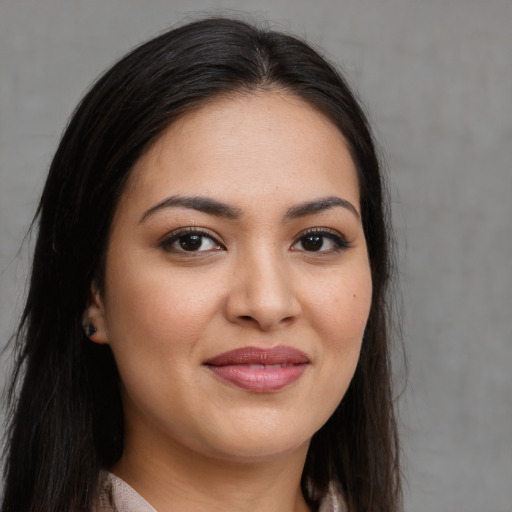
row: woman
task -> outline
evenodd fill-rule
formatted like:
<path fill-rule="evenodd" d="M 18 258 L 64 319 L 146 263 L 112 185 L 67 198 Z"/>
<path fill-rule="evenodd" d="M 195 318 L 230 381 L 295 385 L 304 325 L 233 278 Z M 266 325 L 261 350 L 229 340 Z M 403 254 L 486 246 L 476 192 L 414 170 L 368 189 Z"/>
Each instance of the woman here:
<path fill-rule="evenodd" d="M 104 511 L 243 510 L 387 512 L 399 510 L 400 488 L 397 436 L 392 403 L 386 322 L 386 293 L 389 276 L 388 238 L 379 165 L 365 116 L 342 78 L 321 56 L 296 38 L 226 19 L 207 19 L 167 32 L 134 50 L 100 78 L 76 109 L 53 160 L 37 214 L 40 223 L 30 289 L 18 336 L 19 358 L 11 390 L 20 389 L 14 404 L 9 433 L 3 511 Z"/>

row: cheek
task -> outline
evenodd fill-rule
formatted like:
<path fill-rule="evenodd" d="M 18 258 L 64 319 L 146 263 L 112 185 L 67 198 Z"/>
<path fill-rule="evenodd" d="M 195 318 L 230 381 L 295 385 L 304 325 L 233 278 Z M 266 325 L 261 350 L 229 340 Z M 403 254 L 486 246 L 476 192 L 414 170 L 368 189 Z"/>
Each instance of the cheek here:
<path fill-rule="evenodd" d="M 317 330 L 323 332 L 325 340 L 335 347 L 342 348 L 346 345 L 351 345 L 357 342 L 361 342 L 368 317 L 372 298 L 372 287 L 369 269 L 363 267 L 354 272 L 337 276 L 335 272 L 325 284 L 311 299 L 312 309 L 312 322 Z"/>
<path fill-rule="evenodd" d="M 216 309 L 218 300 L 213 291 L 215 287 L 205 285 L 201 276 L 191 280 L 190 274 L 181 273 L 168 268 L 161 268 L 152 269 L 142 263 L 133 264 L 130 260 L 121 263 L 118 258 L 115 272 L 111 272 L 106 288 L 106 319 L 109 341 L 112 346 L 122 345 L 124 349 L 131 347 L 135 350 L 146 350 L 149 345 L 155 350 L 163 352 L 186 348 L 198 338 Z"/>
<path fill-rule="evenodd" d="M 333 409 L 337 406 L 347 389 L 355 371 L 359 358 L 362 341 L 371 305 L 372 291 L 371 279 L 369 269 L 363 266 L 360 270 L 332 277 L 320 293 L 313 298 L 311 316 L 312 325 L 321 338 L 323 347 L 322 356 L 322 373 L 325 377 L 324 383 L 325 387 L 323 396 Z"/>
<path fill-rule="evenodd" d="M 201 343 L 218 306 L 218 298 L 212 292 L 216 287 L 204 286 L 204 279 L 198 275 L 196 280 L 190 278 L 190 273 L 186 278 L 178 271 L 162 268 L 150 270 L 139 262 L 133 266 L 125 262 L 125 265 L 118 264 L 116 273 L 112 272 L 106 288 L 106 316 L 109 341 L 123 382 L 127 409 L 142 409 L 144 414 L 153 415 L 155 410 L 165 410 L 170 403 L 178 404 L 187 399 L 188 387 L 184 384 L 192 382 L 195 377 L 191 372 L 191 362 L 200 360 Z M 173 385 L 169 386 L 169 378 L 173 379 Z"/>

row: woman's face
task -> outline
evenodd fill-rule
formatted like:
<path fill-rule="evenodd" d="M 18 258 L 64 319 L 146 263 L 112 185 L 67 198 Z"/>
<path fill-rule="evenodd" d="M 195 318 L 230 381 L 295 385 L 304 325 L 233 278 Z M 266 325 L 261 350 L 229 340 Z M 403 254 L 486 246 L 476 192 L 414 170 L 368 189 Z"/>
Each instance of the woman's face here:
<path fill-rule="evenodd" d="M 126 427 L 126 451 L 133 445 L 151 447 L 159 454 L 184 449 L 207 456 L 239 461 L 260 460 L 307 448 L 310 438 L 332 414 L 346 391 L 355 370 L 371 300 L 372 287 L 365 240 L 360 217 L 358 184 L 355 167 L 341 133 L 327 118 L 297 98 L 280 92 L 266 92 L 215 101 L 175 122 L 136 164 L 113 221 L 107 256 L 104 294 L 95 291 L 87 314 L 99 329 L 93 339 L 110 344 L 120 372 Z"/>

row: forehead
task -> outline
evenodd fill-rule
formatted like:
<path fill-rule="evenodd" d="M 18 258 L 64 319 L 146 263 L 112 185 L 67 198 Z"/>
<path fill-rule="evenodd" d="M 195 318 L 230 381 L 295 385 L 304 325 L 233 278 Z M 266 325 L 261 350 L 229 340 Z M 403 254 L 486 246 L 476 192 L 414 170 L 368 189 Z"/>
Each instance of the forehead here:
<path fill-rule="evenodd" d="M 319 195 L 329 195 L 333 188 L 347 195 L 358 205 L 357 173 L 345 140 L 338 128 L 323 114 L 299 98 L 283 92 L 273 91 L 240 95 L 214 100 L 185 115 L 168 127 L 134 166 L 126 193 L 144 195 L 150 201 L 157 202 L 166 194 L 189 193 L 192 187 L 196 194 L 228 196 L 239 201 L 260 196 L 276 196 L 276 200 L 285 200 L 287 190 L 290 199 L 299 194 L 310 195 L 315 192 Z"/>

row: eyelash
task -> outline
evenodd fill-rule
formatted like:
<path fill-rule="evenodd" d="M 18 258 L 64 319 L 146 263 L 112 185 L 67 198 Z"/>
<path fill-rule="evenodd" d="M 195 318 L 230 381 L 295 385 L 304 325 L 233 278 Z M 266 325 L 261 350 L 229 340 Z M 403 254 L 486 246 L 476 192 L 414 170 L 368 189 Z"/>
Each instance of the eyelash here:
<path fill-rule="evenodd" d="M 313 250 L 304 252 L 313 253 L 317 252 L 321 254 L 336 253 L 350 248 L 350 244 L 346 238 L 337 231 L 325 228 L 309 228 L 309 229 L 301 233 L 292 246 L 292 248 L 307 237 L 318 237 L 323 239 L 327 239 L 333 242 L 336 248 L 327 251 Z M 322 245 L 325 243 L 322 239 Z"/>
<path fill-rule="evenodd" d="M 195 236 L 200 237 L 200 244 L 204 243 L 204 238 L 208 238 L 216 245 L 215 250 L 226 250 L 226 247 L 217 240 L 210 232 L 194 227 L 189 227 L 171 233 L 159 242 L 159 246 L 166 252 L 171 252 L 180 253 L 188 255 L 197 255 L 206 252 L 210 252 L 211 249 L 202 251 L 173 247 L 173 245 L 186 236 Z M 302 242 L 308 237 L 317 237 L 321 239 L 323 247 L 326 238 L 335 244 L 335 248 L 327 250 L 314 250 L 299 249 L 299 251 L 309 253 L 330 254 L 345 250 L 350 248 L 350 244 L 343 235 L 336 231 L 324 228 L 310 228 L 302 233 L 294 240 L 291 250 L 296 251 L 298 250 L 293 248 L 298 244 Z"/>
<path fill-rule="evenodd" d="M 171 247 L 182 238 L 189 236 L 196 236 L 201 237 L 201 244 L 204 238 L 207 238 L 211 240 L 216 244 L 217 248 L 225 249 L 225 247 L 219 242 L 216 239 L 210 232 L 193 227 L 182 229 L 171 233 L 159 242 L 159 246 L 167 252 L 183 253 L 189 255 L 208 251 L 188 251 L 182 248 Z"/>

